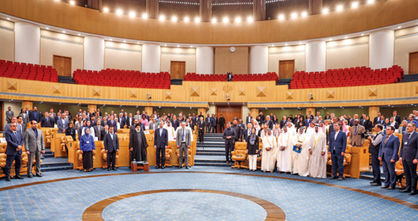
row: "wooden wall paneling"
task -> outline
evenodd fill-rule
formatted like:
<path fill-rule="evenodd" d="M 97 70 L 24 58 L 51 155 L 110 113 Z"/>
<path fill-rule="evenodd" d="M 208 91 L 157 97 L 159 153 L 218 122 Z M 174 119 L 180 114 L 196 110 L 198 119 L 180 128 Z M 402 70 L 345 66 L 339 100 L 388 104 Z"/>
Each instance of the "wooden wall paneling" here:
<path fill-rule="evenodd" d="M 409 54 L 409 74 L 417 74 L 418 72 L 418 52 L 414 52 Z"/>

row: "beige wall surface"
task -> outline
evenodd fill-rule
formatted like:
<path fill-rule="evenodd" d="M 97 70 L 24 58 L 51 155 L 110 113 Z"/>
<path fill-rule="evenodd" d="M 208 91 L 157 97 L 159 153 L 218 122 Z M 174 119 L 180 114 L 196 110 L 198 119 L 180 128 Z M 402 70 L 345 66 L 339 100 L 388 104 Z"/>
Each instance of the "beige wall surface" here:
<path fill-rule="evenodd" d="M 227 72 L 231 72 L 235 74 L 245 74 L 249 73 L 249 47 L 235 47 L 235 51 L 233 52 L 230 51 L 230 47 L 216 47 L 215 50 L 214 66 L 215 68 L 214 72 L 217 74 L 226 74 Z"/>
<path fill-rule="evenodd" d="M 346 68 L 353 67 L 365 66 L 369 66 L 369 43 L 368 45 L 369 37 L 361 37 L 359 38 L 348 39 L 330 42 L 327 42 L 326 63 L 326 69 Z"/>
<path fill-rule="evenodd" d="M 72 72 L 78 69 L 84 69 L 84 45 L 83 47 L 84 38 L 70 35 L 42 30 L 41 33 L 40 56 L 40 64 L 53 66 L 53 55 L 65 56 L 66 57 L 71 57 L 71 62 Z"/>
<path fill-rule="evenodd" d="M 409 74 L 409 54 L 412 52 L 418 52 L 418 26 L 416 26 L 411 28 L 399 30 L 395 32 L 395 41 L 394 60 L 394 64 L 396 64 L 400 66 L 404 69 L 405 74 Z"/>
<path fill-rule="evenodd" d="M 120 43 L 113 42 L 107 41 L 105 45 L 104 56 L 104 68 L 116 69 L 131 70 L 136 70 L 140 71 L 142 66 L 142 54 L 140 45 Z"/>
<path fill-rule="evenodd" d="M 279 74 L 280 77 L 279 68 L 279 60 L 295 60 L 295 71 L 301 71 L 305 70 L 305 65 L 306 61 L 305 54 L 305 46 L 303 45 L 300 45 L 296 46 L 273 47 L 269 47 L 269 52 L 268 71 L 271 72 L 275 72 Z"/>
<path fill-rule="evenodd" d="M 191 72 L 195 72 L 196 70 L 196 49 L 192 48 L 179 48 L 165 47 L 161 47 L 161 49 L 160 70 L 163 72 L 170 72 L 171 65 L 171 61 L 185 61 L 186 65 L 185 69 L 186 73 Z"/>
<path fill-rule="evenodd" d="M 14 61 L 14 23 L 6 21 L 7 20 L 0 20 L 0 59 L 5 60 Z"/>

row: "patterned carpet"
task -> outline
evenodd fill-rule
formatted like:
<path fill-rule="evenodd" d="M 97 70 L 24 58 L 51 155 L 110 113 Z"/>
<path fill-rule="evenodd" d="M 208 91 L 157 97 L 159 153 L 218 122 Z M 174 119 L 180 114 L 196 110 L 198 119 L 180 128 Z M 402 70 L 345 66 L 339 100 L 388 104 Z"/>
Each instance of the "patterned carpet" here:
<path fill-rule="evenodd" d="M 190 170 L 169 169 L 159 170 L 152 169 L 150 174 L 139 173 L 135 174 L 74 179 L 26 186 L 0 191 L 0 220 L 81 220 L 84 210 L 99 201 L 115 196 L 125 194 L 151 190 L 172 189 L 195 189 L 218 190 L 244 194 L 266 200 L 280 207 L 286 213 L 286 220 L 418 220 L 418 210 L 400 204 L 395 202 L 355 191 L 325 185 L 286 179 L 287 178 L 298 178 L 304 180 L 310 180 L 363 190 L 403 200 L 418 205 L 418 196 L 412 196 L 394 191 L 384 190 L 378 187 L 372 187 L 368 184 L 369 180 L 355 179 L 347 179 L 343 181 L 324 179 L 302 178 L 295 175 L 262 173 L 263 172 L 250 173 L 249 171 L 218 167 L 194 167 Z M 212 193 L 178 192 L 160 193 L 138 196 L 117 201 L 105 208 L 101 216 L 106 220 L 263 220 L 266 216 L 266 212 L 263 208 L 251 201 L 240 198 Z M 0 179 L 0 188 L 20 184 L 74 177 L 104 174 L 129 173 L 128 168 L 121 168 L 117 171 L 109 172 L 99 169 L 89 173 L 84 173 L 73 170 L 63 171 L 45 172 L 44 177 L 20 180 L 14 180 L 10 183 Z M 275 177 L 246 176 L 247 174 L 270 175 Z M 238 173 L 240 174 L 219 174 L 205 172 Z"/>

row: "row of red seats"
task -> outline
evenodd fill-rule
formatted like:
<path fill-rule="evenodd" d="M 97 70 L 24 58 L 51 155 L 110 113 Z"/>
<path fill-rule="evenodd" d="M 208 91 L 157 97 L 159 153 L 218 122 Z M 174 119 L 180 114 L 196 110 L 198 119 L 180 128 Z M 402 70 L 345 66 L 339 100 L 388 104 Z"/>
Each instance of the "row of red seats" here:
<path fill-rule="evenodd" d="M 76 70 L 73 75 L 74 82 L 78 84 L 93 85 L 108 86 L 123 87 L 146 88 L 150 88 L 169 89 L 171 85 L 170 76 L 168 72 L 152 73 L 146 73 L 138 71 L 128 70 L 109 69 L 105 69 L 100 71 Z"/>
<path fill-rule="evenodd" d="M 58 78 L 57 71 L 51 66 L 40 65 L 34 64 L 14 62 L 10 61 L 0 60 L 0 77 L 17 78 L 17 79 L 34 80 L 54 82 L 58 82 Z"/>
<path fill-rule="evenodd" d="M 276 73 L 274 72 L 266 72 L 268 73 L 260 74 L 233 74 L 232 82 L 233 81 L 277 81 L 278 77 Z M 227 79 L 227 75 L 225 74 L 205 74 L 187 73 L 185 76 L 184 80 L 187 81 L 226 81 Z"/>
<path fill-rule="evenodd" d="M 341 69 L 331 69 L 324 72 L 309 72 L 299 71 L 294 73 L 293 78 L 290 84 L 290 89 L 317 88 L 340 87 L 353 86 L 374 85 L 379 84 L 383 84 L 396 83 L 400 81 L 404 73 L 403 69 L 399 66 L 395 65 L 390 68 L 385 68 L 373 70 L 367 67 L 357 67 Z"/>

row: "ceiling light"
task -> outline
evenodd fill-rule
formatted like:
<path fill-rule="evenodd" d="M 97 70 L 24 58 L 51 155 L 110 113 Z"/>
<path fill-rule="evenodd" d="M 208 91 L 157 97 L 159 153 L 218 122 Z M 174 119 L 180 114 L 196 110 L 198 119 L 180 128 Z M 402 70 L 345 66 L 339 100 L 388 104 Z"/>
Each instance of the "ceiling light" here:
<path fill-rule="evenodd" d="M 288 43 L 285 43 L 285 46 L 288 46 Z"/>
<path fill-rule="evenodd" d="M 177 22 L 178 20 L 177 15 L 176 17 L 175 15 L 171 17 L 171 21 L 173 22 Z"/>
<path fill-rule="evenodd" d="M 333 38 L 330 38 L 329 41 L 333 41 Z"/>
<path fill-rule="evenodd" d="M 112 39 L 109 39 L 109 41 L 112 41 Z"/>
<path fill-rule="evenodd" d="M 336 6 L 336 11 L 338 12 L 342 12 L 344 8 L 345 7 L 341 4 L 340 4 Z"/>
<path fill-rule="evenodd" d="M 137 43 L 138 44 L 140 44 L 139 40 Z"/>
<path fill-rule="evenodd" d="M 217 21 L 217 17 L 216 19 L 215 17 L 211 19 L 211 23 L 216 23 Z"/>
<path fill-rule="evenodd" d="M 108 13 L 109 12 L 109 8 L 108 7 L 104 7 L 103 10 L 104 13 Z"/>
<path fill-rule="evenodd" d="M 301 15 L 303 18 L 307 17 L 308 13 L 305 11 L 304 10 L 301 14 Z"/>
<path fill-rule="evenodd" d="M 131 18 L 135 18 L 136 16 L 136 12 L 134 11 L 130 11 L 129 14 L 130 19 Z"/>
<path fill-rule="evenodd" d="M 344 35 L 344 39 L 347 39 L 349 37 L 345 36 Z"/>
<path fill-rule="evenodd" d="M 69 3 L 70 5 L 74 6 L 75 5 L 75 1 L 74 0 L 70 0 Z"/>
<path fill-rule="evenodd" d="M 279 14 L 278 17 L 279 20 L 282 21 L 285 19 L 285 15 L 283 14 Z"/>
<path fill-rule="evenodd" d="M 298 16 L 299 15 L 295 12 L 294 12 L 292 13 L 291 14 L 291 19 L 296 19 Z"/>
<path fill-rule="evenodd" d="M 54 0 L 54 2 L 60 2 L 60 0 Z"/>
<path fill-rule="evenodd" d="M 401 29 L 402 27 L 403 26 L 398 26 L 397 29 Z"/>
<path fill-rule="evenodd" d="M 177 45 L 178 49 L 180 46 L 181 45 Z"/>
<path fill-rule="evenodd" d="M 186 17 L 185 16 L 183 20 L 185 23 L 189 23 L 190 22 L 190 18 L 187 16 Z"/>
<path fill-rule="evenodd" d="M 322 10 L 322 14 L 328 14 L 329 13 L 329 9 L 327 8 L 323 8 Z"/>
<path fill-rule="evenodd" d="M 223 17 L 222 21 L 224 22 L 222 23 L 229 23 L 229 18 L 227 17 Z"/>
<path fill-rule="evenodd" d="M 166 17 L 165 19 L 165 15 L 160 15 L 159 17 L 159 21 L 165 21 Z"/>
<path fill-rule="evenodd" d="M 78 36 L 81 36 L 80 32 L 79 34 L 78 32 Z"/>
<path fill-rule="evenodd" d="M 10 21 L 10 18 L 9 17 L 5 18 Z"/>
<path fill-rule="evenodd" d="M 141 18 L 144 19 L 148 19 L 148 14 L 146 13 L 142 13 Z"/>
<path fill-rule="evenodd" d="M 364 36 L 366 34 L 362 33 L 361 36 Z"/>
<path fill-rule="evenodd" d="M 357 1 L 355 1 L 351 3 L 351 8 L 354 9 L 358 8 L 359 6 L 359 2 Z"/>
<path fill-rule="evenodd" d="M 248 16 L 247 18 L 247 22 L 251 23 L 255 21 L 254 20 L 253 16 Z"/>
<path fill-rule="evenodd" d="M 66 31 L 64 30 L 61 32 L 64 34 L 66 34 Z"/>
<path fill-rule="evenodd" d="M 123 15 L 123 10 L 121 9 L 117 9 L 116 11 L 116 15 L 121 16 Z"/>
<path fill-rule="evenodd" d="M 200 17 L 195 17 L 194 20 L 195 23 L 199 23 L 200 21 Z"/>
<path fill-rule="evenodd" d="M 239 22 L 240 24 L 242 20 L 241 17 L 236 17 L 235 19 L 235 23 L 239 24 Z"/>
<path fill-rule="evenodd" d="M 49 27 L 44 28 L 47 30 L 49 30 Z"/>
<path fill-rule="evenodd" d="M 375 0 L 367 0 L 367 3 L 368 5 L 376 3 L 375 2 Z"/>

